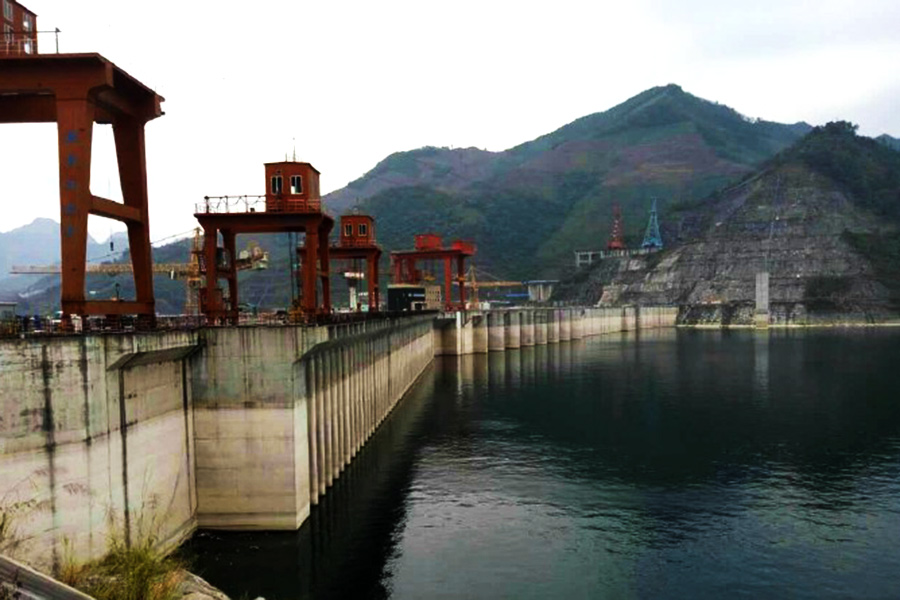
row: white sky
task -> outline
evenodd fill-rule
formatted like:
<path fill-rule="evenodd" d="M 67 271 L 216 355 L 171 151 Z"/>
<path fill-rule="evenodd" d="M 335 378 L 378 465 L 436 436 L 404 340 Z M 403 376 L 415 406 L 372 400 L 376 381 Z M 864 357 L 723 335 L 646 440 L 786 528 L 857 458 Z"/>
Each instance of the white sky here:
<path fill-rule="evenodd" d="M 483 0 L 427 1 L 258 0 L 251 2 L 137 2 L 118 0 L 27 0 L 23 3 L 38 14 L 39 30 L 59 28 L 62 52 L 97 51 L 165 97 L 165 116 L 147 125 L 152 240 L 192 229 L 193 205 L 205 195 L 263 193 L 263 163 L 283 159 L 296 146 L 297 159 L 312 162 L 322 173 L 322 193 L 337 189 L 363 174 L 391 152 L 432 145 L 502 150 L 549 132 L 581 116 L 609 108 L 650 87 L 675 82 L 692 94 L 731 106 L 746 115 L 782 122 L 852 120 L 865 135 L 900 134 L 900 3 L 896 0 L 753 0 L 516 1 Z M 0 125 L 0 231 L 7 231 L 42 216 L 59 220 L 56 125 Z M 120 200 L 111 132 L 96 126 L 92 192 Z M 121 225 L 92 216 L 91 234 L 102 239 Z M 52 51 L 52 36 L 40 37 L 42 52 Z"/>

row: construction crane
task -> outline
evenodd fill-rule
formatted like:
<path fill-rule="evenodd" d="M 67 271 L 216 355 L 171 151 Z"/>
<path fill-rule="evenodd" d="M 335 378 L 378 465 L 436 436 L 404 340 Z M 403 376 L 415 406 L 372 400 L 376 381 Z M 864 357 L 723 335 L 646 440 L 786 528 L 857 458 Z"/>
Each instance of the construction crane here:
<path fill-rule="evenodd" d="M 195 229 L 189 263 L 154 263 L 152 269 L 153 274 L 165 275 L 174 280 L 186 280 L 185 314 L 199 315 L 199 291 L 205 271 L 204 264 L 202 235 L 199 228 Z M 241 251 L 235 261 L 237 270 L 259 270 L 268 268 L 269 254 L 254 242 L 250 242 L 245 250 Z M 102 264 L 86 264 L 86 272 L 90 273 L 111 275 L 128 274 L 133 272 L 132 263 L 100 263 Z M 61 265 L 49 265 L 45 266 L 11 266 L 9 274 L 34 275 L 57 275 L 61 273 Z"/>
<path fill-rule="evenodd" d="M 475 266 L 471 265 L 466 274 L 466 284 L 471 290 L 472 294 L 471 299 L 474 304 L 478 304 L 479 300 L 478 293 L 478 289 L 499 288 L 524 287 L 524 283 L 520 281 L 507 281 L 496 279 L 477 281 Z M 455 281 L 453 285 L 459 285 Z M 484 275 L 487 272 L 482 271 Z"/>

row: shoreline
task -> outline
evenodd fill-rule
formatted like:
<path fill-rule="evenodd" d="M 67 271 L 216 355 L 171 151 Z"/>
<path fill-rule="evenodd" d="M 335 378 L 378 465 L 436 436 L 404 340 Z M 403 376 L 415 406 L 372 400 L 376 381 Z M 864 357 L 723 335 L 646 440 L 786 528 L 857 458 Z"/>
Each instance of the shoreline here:
<path fill-rule="evenodd" d="M 897 321 L 870 323 L 847 322 L 831 323 L 781 323 L 769 324 L 766 326 L 758 326 L 754 324 L 717 324 L 713 323 L 705 324 L 700 323 L 696 324 L 684 323 L 674 325 L 676 329 L 680 328 L 687 329 L 752 329 L 756 330 L 779 329 L 814 329 L 837 328 L 889 328 L 900 327 L 900 320 Z"/>

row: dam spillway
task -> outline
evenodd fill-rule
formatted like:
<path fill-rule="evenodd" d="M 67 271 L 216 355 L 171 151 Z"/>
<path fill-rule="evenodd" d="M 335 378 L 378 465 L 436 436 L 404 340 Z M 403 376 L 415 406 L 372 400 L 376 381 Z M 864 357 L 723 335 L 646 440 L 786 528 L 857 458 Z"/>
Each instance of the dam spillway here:
<path fill-rule="evenodd" d="M 6 507 L 15 507 L 15 554 L 44 569 L 58 568 L 63 560 L 88 560 L 105 554 L 111 535 L 129 542 L 152 535 L 162 547 L 174 547 L 198 528 L 277 530 L 296 529 L 436 355 L 459 355 L 495 351 L 644 328 L 674 326 L 677 309 L 672 307 L 607 309 L 583 308 L 531 309 L 421 315 L 343 325 L 214 327 L 189 330 L 0 340 L 0 489 Z"/>

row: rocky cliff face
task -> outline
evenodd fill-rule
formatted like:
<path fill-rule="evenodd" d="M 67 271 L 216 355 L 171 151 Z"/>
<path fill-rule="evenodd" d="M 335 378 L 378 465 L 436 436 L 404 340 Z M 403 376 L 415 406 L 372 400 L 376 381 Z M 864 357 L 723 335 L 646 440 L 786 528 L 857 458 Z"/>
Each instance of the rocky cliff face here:
<path fill-rule="evenodd" d="M 822 315 L 879 319 L 900 309 L 893 275 L 882 269 L 870 250 L 862 249 L 858 239 L 890 239 L 895 237 L 899 226 L 891 208 L 894 201 L 900 209 L 900 187 L 886 192 L 883 185 L 867 193 L 888 201 L 873 204 L 870 197 L 860 197 L 851 186 L 813 166 L 796 150 L 770 163 L 759 172 L 710 198 L 706 203 L 678 216 L 679 236 L 671 250 L 643 257 L 619 260 L 600 265 L 569 290 L 571 294 L 606 305 L 636 304 L 676 304 L 684 306 L 682 321 L 751 321 L 755 295 L 756 273 L 766 270 L 770 273 L 770 299 L 774 311 L 786 320 Z M 851 134 L 841 144 L 867 144 Z M 890 150 L 886 160 L 900 162 L 900 155 Z M 886 176 L 888 189 L 894 184 L 893 176 Z"/>

